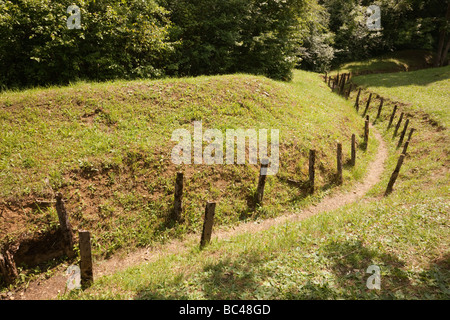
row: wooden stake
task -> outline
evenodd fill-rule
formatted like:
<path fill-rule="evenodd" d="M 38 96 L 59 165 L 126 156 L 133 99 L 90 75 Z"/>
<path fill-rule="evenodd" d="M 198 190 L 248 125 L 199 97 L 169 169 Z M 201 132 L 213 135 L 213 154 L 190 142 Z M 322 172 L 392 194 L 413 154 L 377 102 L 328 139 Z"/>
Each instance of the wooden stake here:
<path fill-rule="evenodd" d="M 351 166 L 355 166 L 356 160 L 356 135 L 354 134 L 352 134 L 351 141 Z"/>
<path fill-rule="evenodd" d="M 92 256 L 91 251 L 91 239 L 89 231 L 79 231 L 79 238 L 80 260 L 81 284 L 84 288 L 88 287 L 92 284 L 94 279 L 93 276 Z"/>
<path fill-rule="evenodd" d="M 315 162 L 316 150 L 310 150 L 309 153 L 309 191 L 311 194 L 314 193 L 315 179 Z"/>
<path fill-rule="evenodd" d="M 404 145 L 402 153 L 403 154 L 406 156 L 408 147 L 409 145 L 409 140 L 407 140 Z"/>
<path fill-rule="evenodd" d="M 359 101 L 361 92 L 361 88 L 359 88 L 355 103 L 355 107 L 357 112 L 359 111 Z"/>
<path fill-rule="evenodd" d="M 349 86 L 345 96 L 346 96 L 346 99 L 348 99 L 352 90 L 353 86 L 353 84 L 349 84 L 351 85 Z"/>
<path fill-rule="evenodd" d="M 409 133 L 407 141 L 410 141 L 413 133 L 415 130 L 414 128 L 411 128 L 410 133 Z"/>
<path fill-rule="evenodd" d="M 406 157 L 408 147 L 413 133 L 416 130 L 413 128 L 411 128 L 408 138 L 404 145 L 403 152 L 402 150 L 402 154 L 405 154 Z"/>
<path fill-rule="evenodd" d="M 398 142 L 397 148 L 398 148 L 402 145 L 405 134 L 406 134 L 407 128 L 409 124 L 409 119 L 407 119 L 405 123 L 404 129 L 403 129 Z"/>
<path fill-rule="evenodd" d="M 341 185 L 343 181 L 342 172 L 342 166 L 343 168 L 342 159 L 342 144 L 338 142 L 337 145 L 337 184 L 340 185 Z"/>
<path fill-rule="evenodd" d="M 345 74 L 343 74 L 343 76 L 341 80 L 339 91 L 339 94 L 342 95 L 343 95 L 344 91 L 345 82 L 346 78 Z"/>
<path fill-rule="evenodd" d="M 206 206 L 205 211 L 204 222 L 203 227 L 200 244 L 200 248 L 202 248 L 208 244 L 210 243 L 212 233 L 212 229 L 214 220 L 215 211 L 216 203 L 214 202 L 208 202 Z"/>
<path fill-rule="evenodd" d="M 183 174 L 182 172 L 178 172 L 176 178 L 175 186 L 174 199 L 173 217 L 176 221 L 180 221 L 181 220 L 182 208 L 183 188 Z"/>
<path fill-rule="evenodd" d="M 262 204 L 263 196 L 264 192 L 265 180 L 266 182 L 267 173 L 268 163 L 262 163 L 261 166 L 259 177 L 258 186 L 257 186 L 255 203 L 258 204 Z"/>
<path fill-rule="evenodd" d="M 364 111 L 363 116 L 365 116 L 369 108 L 372 96 L 372 93 L 370 93 L 366 106 Z"/>
<path fill-rule="evenodd" d="M 393 111 L 390 118 L 388 125 L 387 130 L 389 130 L 392 124 L 393 120 L 395 116 L 395 114 L 397 110 L 397 105 L 395 105 L 393 109 Z"/>
<path fill-rule="evenodd" d="M 368 145 L 369 133 L 369 115 L 367 115 L 366 118 L 365 122 L 364 135 L 364 142 L 366 149 Z"/>
<path fill-rule="evenodd" d="M 7 250 L 2 250 L 0 253 L 0 273 L 3 277 L 4 280 L 7 285 L 13 284 L 15 280 L 18 276 L 18 273 L 16 265 L 12 254 Z"/>
<path fill-rule="evenodd" d="M 402 165 L 404 160 L 405 156 L 404 154 L 401 154 L 399 158 L 395 169 L 391 176 L 390 180 L 386 189 L 384 196 L 386 196 L 388 195 L 393 191 L 393 187 L 398 176 Z"/>
<path fill-rule="evenodd" d="M 400 127 L 404 114 L 403 111 L 400 115 L 400 117 L 395 128 L 393 136 L 393 140 L 396 137 L 398 130 Z"/>
<path fill-rule="evenodd" d="M 349 73 L 346 73 L 345 76 L 344 82 L 347 83 L 348 83 L 349 79 Z"/>
<path fill-rule="evenodd" d="M 381 97 L 380 104 L 378 110 L 378 112 L 375 120 L 376 120 L 380 117 L 384 101 L 383 97 L 382 99 Z"/>
<path fill-rule="evenodd" d="M 74 238 L 71 226 L 69 220 L 68 215 L 63 202 L 61 193 L 56 193 L 56 209 L 64 241 L 64 250 L 66 254 L 69 258 L 72 258 L 76 255 L 73 249 L 74 243 Z"/>

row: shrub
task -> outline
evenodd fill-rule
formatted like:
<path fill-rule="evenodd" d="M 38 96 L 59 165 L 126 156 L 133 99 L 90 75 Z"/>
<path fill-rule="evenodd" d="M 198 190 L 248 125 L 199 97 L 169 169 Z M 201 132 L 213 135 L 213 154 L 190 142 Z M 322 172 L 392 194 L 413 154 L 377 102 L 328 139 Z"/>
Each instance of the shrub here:
<path fill-rule="evenodd" d="M 163 76 L 163 67 L 167 64 L 169 55 L 173 50 L 173 46 L 168 40 L 168 30 L 170 26 L 166 11 L 152 0 L 145 1 L 137 0 L 80 0 L 75 3 L 81 10 L 81 29 L 68 29 L 66 22 L 69 15 L 66 11 L 71 2 L 61 0 L 20 0 L 18 1 L 0 1 L 0 74 L 0 86 L 5 87 L 30 86 L 52 84 L 62 84 L 80 79 L 93 80 L 102 80 L 118 78 L 155 77 Z"/>
<path fill-rule="evenodd" d="M 171 34 L 174 40 L 182 40 L 178 49 L 178 74 L 186 75 L 214 74 L 240 72 L 264 75 L 278 80 L 289 80 L 291 76 L 291 71 L 297 60 L 295 53 L 297 30 L 298 23 L 297 18 L 305 1 L 301 0 L 280 1 L 273 0 L 162 0 L 162 5 L 170 12 L 170 18 L 175 26 Z"/>

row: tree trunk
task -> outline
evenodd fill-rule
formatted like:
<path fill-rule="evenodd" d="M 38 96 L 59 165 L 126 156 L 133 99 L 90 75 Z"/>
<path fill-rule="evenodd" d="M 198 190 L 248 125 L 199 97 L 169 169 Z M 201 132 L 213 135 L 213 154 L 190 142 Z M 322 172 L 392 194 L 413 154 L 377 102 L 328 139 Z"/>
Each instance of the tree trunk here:
<path fill-rule="evenodd" d="M 447 55 L 450 48 L 450 40 L 448 39 L 446 30 L 443 27 L 440 31 L 439 36 L 438 48 L 436 54 L 435 62 L 434 63 L 434 67 L 438 67 L 442 66 L 446 63 L 447 59 Z M 448 21 L 450 18 L 450 2 L 447 7 L 447 9 L 445 19 Z"/>
<path fill-rule="evenodd" d="M 450 49 L 450 39 L 448 39 L 447 42 L 446 46 L 441 56 L 441 59 L 440 66 L 446 66 L 448 63 L 447 56 Z"/>

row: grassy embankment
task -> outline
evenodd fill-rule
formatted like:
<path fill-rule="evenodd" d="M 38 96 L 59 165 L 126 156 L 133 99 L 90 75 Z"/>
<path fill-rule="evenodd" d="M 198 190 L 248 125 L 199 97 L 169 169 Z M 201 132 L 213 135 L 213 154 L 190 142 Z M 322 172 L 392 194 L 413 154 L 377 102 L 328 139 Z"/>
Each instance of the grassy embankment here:
<path fill-rule="evenodd" d="M 433 62 L 433 53 L 425 50 L 406 50 L 402 51 L 399 51 L 386 54 L 366 60 L 344 63 L 335 70 L 332 71 L 333 74 L 337 72 L 345 73 L 350 72 L 354 74 L 386 73 L 411 71 L 431 67 Z"/>
<path fill-rule="evenodd" d="M 0 209 L 2 215 L 0 229 L 1 243 L 48 236 L 58 228 L 58 218 L 53 204 L 55 192 L 62 192 L 74 230 L 90 230 L 92 234 L 93 252 L 96 259 L 124 250 L 147 246 L 201 230 L 204 207 L 207 200 L 217 200 L 215 226 L 233 225 L 242 221 L 261 219 L 297 210 L 305 205 L 318 201 L 334 187 L 336 139 L 344 143 L 344 161 L 348 160 L 351 133 L 356 133 L 361 143 L 364 121 L 353 112 L 350 104 L 330 92 L 314 73 L 298 72 L 294 83 L 290 84 L 272 81 L 262 77 L 239 75 L 146 81 L 101 83 L 78 83 L 68 87 L 26 90 L 22 92 L 5 92 L 0 95 Z M 280 169 L 277 176 L 268 176 L 263 207 L 251 208 L 258 178 L 259 165 L 174 165 L 170 157 L 175 142 L 170 140 L 174 129 L 184 128 L 193 133 L 194 120 L 203 121 L 203 129 L 218 129 L 225 135 L 225 129 L 278 129 L 280 133 Z M 172 205 L 175 175 L 178 170 L 185 171 L 184 210 L 182 223 L 174 223 L 167 219 Z M 367 152 L 358 152 L 357 167 L 344 170 L 344 189 L 363 176 L 368 162 L 376 149 L 376 142 L 372 139 Z M 308 171 L 308 152 L 313 146 L 317 151 L 317 192 L 309 197 L 300 186 L 287 181 L 306 182 Z M 58 261 L 30 269 L 20 265 L 23 280 L 27 273 L 45 271 Z"/>
<path fill-rule="evenodd" d="M 334 211 L 321 214 L 297 223 L 277 225 L 266 231 L 240 234 L 226 240 L 216 241 L 200 252 L 196 243 L 191 243 L 189 253 L 164 256 L 151 263 L 138 265 L 99 280 L 87 291 L 69 294 L 65 299 L 99 299 L 103 298 L 124 299 L 335 299 L 449 299 L 450 267 L 449 244 L 450 239 L 449 190 L 450 141 L 448 131 L 449 89 L 448 67 L 388 76 L 389 78 L 402 77 L 395 89 L 395 82 L 383 82 L 384 74 L 354 77 L 355 83 L 394 101 L 387 100 L 381 116 L 376 125 L 388 144 L 389 156 L 382 179 L 369 193 L 366 199 Z M 406 113 L 416 131 L 413 135 L 407 154 L 393 193 L 387 197 L 383 197 L 387 183 L 401 151 L 396 148 L 398 136 L 392 140 L 393 128 L 387 130 L 387 123 L 394 103 L 398 103 L 400 110 Z M 370 290 L 365 286 L 369 275 L 365 270 L 371 265 L 378 265 L 381 270 L 381 290 Z M 420 95 L 423 104 L 419 106 L 410 100 L 411 94 Z M 378 104 L 373 103 L 369 113 L 373 120 Z M 427 78 L 436 80 L 418 84 L 418 79 Z M 445 98 L 433 100 L 434 96 Z"/>

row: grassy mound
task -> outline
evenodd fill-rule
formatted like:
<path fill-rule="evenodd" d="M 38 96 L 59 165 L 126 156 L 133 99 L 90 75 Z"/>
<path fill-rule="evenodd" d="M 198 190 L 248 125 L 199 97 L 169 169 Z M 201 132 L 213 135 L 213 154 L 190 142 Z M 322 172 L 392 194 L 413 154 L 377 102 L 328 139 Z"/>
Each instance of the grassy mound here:
<path fill-rule="evenodd" d="M 405 50 L 401 51 L 397 51 L 392 53 L 381 55 L 381 56 L 365 60 L 345 63 L 331 73 L 337 73 L 337 71 L 344 73 L 360 74 L 381 73 L 399 72 L 406 71 L 411 71 L 431 67 L 433 60 L 433 53 L 425 50 Z"/>
<path fill-rule="evenodd" d="M 450 262 L 449 187 L 450 147 L 448 129 L 437 126 L 426 117 L 426 108 L 418 112 L 406 95 L 395 97 L 401 99 L 401 104 L 392 97 L 382 95 L 387 100 L 376 126 L 383 135 L 389 149 L 389 156 L 382 179 L 369 193 L 365 200 L 295 223 L 277 225 L 266 231 L 240 234 L 229 239 L 215 241 L 203 251 L 196 250 L 199 244 L 193 243 L 187 253 L 164 256 L 151 263 L 139 265 L 101 279 L 88 290 L 67 295 L 65 299 L 254 299 L 440 299 L 447 300 L 450 296 Z M 404 163 L 392 194 L 386 198 L 382 196 L 402 149 L 397 147 L 398 135 L 393 138 L 393 128 L 387 129 L 390 114 L 395 103 L 410 120 L 410 126 L 416 129 L 412 137 Z M 379 265 L 381 272 L 381 290 L 371 290 L 365 285 L 371 274 L 366 272 L 370 265 Z M 426 86 L 417 87 L 417 94 L 426 94 Z M 412 72 L 408 74 L 412 83 L 417 82 L 416 74 Z M 376 108 L 368 109 L 372 120 L 377 112 Z M 368 76 L 356 78 L 362 83 L 372 78 Z M 449 108 L 445 108 L 443 116 L 448 116 Z M 444 74 L 447 69 L 443 68 L 439 71 Z M 369 92 L 363 92 L 364 98 Z"/>
<path fill-rule="evenodd" d="M 356 84 L 369 90 L 377 93 L 382 96 L 387 97 L 391 100 L 409 104 L 411 110 L 415 112 L 422 112 L 424 116 L 426 115 L 439 126 L 443 126 L 447 128 L 450 126 L 450 114 L 448 111 L 450 107 L 450 66 L 438 68 L 432 68 L 408 72 L 377 74 L 373 74 L 365 76 L 355 77 L 351 80 Z"/>
<path fill-rule="evenodd" d="M 0 236 L 3 242 L 47 233 L 58 228 L 58 220 L 54 205 L 55 191 L 63 194 L 74 230 L 85 229 L 92 231 L 94 255 L 109 255 L 121 248 L 145 246 L 201 229 L 205 202 L 209 200 L 217 201 L 215 224 L 227 225 L 248 219 L 271 217 L 315 201 L 327 193 L 334 184 L 336 139 L 344 143 L 344 163 L 350 156 L 350 140 L 352 132 L 362 141 L 363 121 L 351 111 L 351 106 L 343 99 L 331 93 L 315 74 L 298 71 L 294 83 L 281 83 L 262 77 L 242 75 L 149 81 L 94 83 L 78 83 L 71 86 L 2 93 L 0 97 L 0 210 L 2 217 Z M 178 142 L 171 141 L 172 131 L 183 128 L 193 133 L 193 121 L 202 121 L 203 129 L 218 129 L 225 134 L 225 129 L 278 129 L 280 134 L 280 168 L 276 176 L 268 176 L 263 207 L 255 207 L 251 204 L 258 180 L 259 165 L 202 165 L 174 165 L 171 160 L 171 150 Z M 172 203 L 176 171 L 185 171 L 183 223 L 174 223 L 168 218 Z M 318 193 L 308 197 L 301 185 L 308 180 L 308 153 L 310 148 L 317 149 L 316 176 Z M 374 146 L 370 145 L 367 153 L 358 152 L 358 166 L 344 171 L 344 186 L 361 177 Z"/>

